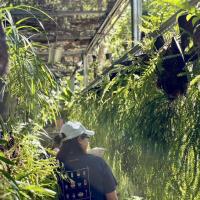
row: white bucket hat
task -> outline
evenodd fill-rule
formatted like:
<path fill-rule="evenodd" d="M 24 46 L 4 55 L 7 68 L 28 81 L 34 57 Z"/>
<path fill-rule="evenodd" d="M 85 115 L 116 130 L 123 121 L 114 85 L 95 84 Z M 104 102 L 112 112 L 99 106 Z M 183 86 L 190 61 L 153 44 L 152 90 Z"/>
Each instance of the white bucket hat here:
<path fill-rule="evenodd" d="M 79 136 L 83 134 L 85 134 L 89 136 L 92 136 L 96 133 L 93 131 L 88 130 L 79 122 L 73 122 L 69 121 L 67 122 L 61 127 L 60 134 L 58 134 L 62 137 L 62 141 L 64 141 L 72 139 Z"/>

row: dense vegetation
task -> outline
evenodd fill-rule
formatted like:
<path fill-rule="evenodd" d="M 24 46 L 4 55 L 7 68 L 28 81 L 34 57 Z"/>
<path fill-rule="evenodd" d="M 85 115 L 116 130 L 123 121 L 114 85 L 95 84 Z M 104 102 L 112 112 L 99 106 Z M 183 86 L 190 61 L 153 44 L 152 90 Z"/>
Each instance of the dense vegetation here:
<path fill-rule="evenodd" d="M 1 78 L 1 96 L 4 97 L 0 107 L 1 115 L 0 122 L 1 122 L 0 145 L 1 150 L 0 155 L 0 169 L 1 173 L 0 177 L 1 181 L 0 188 L 0 199 L 46 199 L 55 197 L 55 183 L 54 170 L 55 162 L 54 158 L 49 157 L 40 143 L 38 138 L 42 136 L 47 137 L 46 133 L 42 128 L 44 124 L 55 119 L 59 109 L 58 103 L 60 93 L 66 89 L 59 90 L 59 85 L 56 83 L 52 74 L 44 63 L 38 57 L 36 53 L 36 48 L 39 44 L 30 43 L 28 39 L 23 33 L 24 30 L 34 29 L 38 31 L 36 28 L 24 25 L 23 23 L 27 18 L 14 22 L 10 12 L 14 8 L 12 7 L 3 7 L 0 9 L 2 25 L 6 35 L 9 54 L 9 73 L 5 76 Z M 22 6 L 17 9 L 28 9 Z"/>
<path fill-rule="evenodd" d="M 186 96 L 180 96 L 174 100 L 171 100 L 164 91 L 159 88 L 157 83 L 161 52 L 154 52 L 153 47 L 154 39 L 146 37 L 142 45 L 143 53 L 147 53 L 152 58 L 147 62 L 143 62 L 131 55 L 128 56 L 134 60 L 132 65 L 128 67 L 121 66 L 118 74 L 113 78 L 112 73 L 104 78 L 102 83 L 89 91 L 87 95 L 84 93 L 81 98 L 77 98 L 72 117 L 74 119 L 82 121 L 92 129 L 96 130 L 97 134 L 93 144 L 107 148 L 107 156 L 114 168 L 119 181 L 119 189 L 121 193 L 122 199 L 128 199 L 132 195 L 137 195 L 149 200 L 192 199 L 196 200 L 200 198 L 199 187 L 200 182 L 199 149 L 200 145 L 199 130 L 199 100 L 200 95 L 198 85 L 199 76 L 198 61 L 187 64 L 189 83 L 189 87 Z M 190 9 L 189 5 L 179 1 L 174 2 L 170 1 L 148 1 L 149 4 L 144 4 L 148 11 L 148 15 L 144 16 L 142 29 L 147 35 L 153 31 L 159 29 L 160 24 L 167 19 L 180 8 L 186 9 Z M 164 35 L 168 45 L 171 41 L 171 37 L 179 34 L 177 25 Z M 194 12 L 198 16 L 199 10 L 191 9 L 191 16 Z M 125 187 L 129 194 L 125 193 Z M 118 45 L 114 42 L 113 46 Z"/>
<path fill-rule="evenodd" d="M 199 60 L 187 63 L 186 71 L 189 82 L 187 93 L 172 100 L 157 84 L 158 74 L 157 70 L 161 64 L 162 52 L 153 50 L 154 39 L 147 37 L 149 33 L 159 29 L 160 24 L 181 8 L 190 12 L 188 19 L 195 14 L 199 19 L 199 10 L 188 6 L 187 1 L 175 0 L 149 0 L 144 2 L 144 9 L 147 13 L 143 17 L 141 29 L 147 36 L 141 44 L 142 52 L 149 55 L 149 60 L 144 62 L 132 55 L 128 55 L 134 64 L 127 66 L 117 65 L 113 70 L 117 69 L 118 73 L 110 74 L 104 77 L 102 83 L 86 93 L 75 93 L 72 99 L 66 80 L 56 82 L 53 75 L 43 61 L 38 58 L 36 51 L 38 44 L 30 42 L 24 35 L 24 30 L 31 29 L 39 32 L 36 28 L 22 25 L 25 19 L 14 23 L 9 12 L 13 7 L 4 7 L 0 9 L 2 24 L 6 33 L 9 50 L 9 64 L 10 72 L 0 80 L 6 84 L 5 96 L 6 100 L 1 105 L 9 108 L 1 116 L 1 127 L 4 137 L 0 139 L 1 150 L 0 157 L 0 199 L 55 199 L 56 192 L 56 179 L 54 173 L 56 163 L 51 151 L 43 148 L 39 141 L 39 137 L 47 138 L 44 126 L 53 121 L 61 114 L 67 119 L 78 120 L 84 123 L 87 127 L 95 130 L 96 134 L 92 141 L 91 146 L 99 146 L 107 148 L 105 157 L 110 163 L 117 177 L 119 195 L 122 200 L 136 199 L 132 196 L 140 196 L 150 200 L 196 200 L 200 199 L 200 164 L 199 160 L 200 150 L 199 123 L 200 119 Z M 120 56 L 127 50 L 124 45 L 131 47 L 130 34 L 130 15 L 128 11 L 115 26 L 113 31 L 106 39 L 107 48 L 116 57 Z M 164 36 L 167 47 L 170 43 L 173 35 L 178 38 L 179 32 L 178 26 L 173 26 Z M 21 10 L 27 7 L 20 7 Z"/>

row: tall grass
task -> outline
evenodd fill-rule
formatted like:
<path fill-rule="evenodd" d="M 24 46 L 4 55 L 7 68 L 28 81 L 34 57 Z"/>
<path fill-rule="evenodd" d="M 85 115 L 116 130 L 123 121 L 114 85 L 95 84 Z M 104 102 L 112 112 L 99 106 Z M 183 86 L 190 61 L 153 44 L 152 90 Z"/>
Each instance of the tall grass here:
<path fill-rule="evenodd" d="M 122 199 L 130 198 L 134 195 L 140 196 L 150 200 L 196 200 L 200 199 L 200 194 L 199 190 L 200 182 L 200 164 L 199 160 L 200 152 L 199 116 L 200 108 L 200 92 L 198 87 L 199 83 L 199 71 L 195 66 L 198 65 L 199 61 L 189 66 L 193 65 L 194 69 L 188 76 L 190 80 L 190 84 L 186 96 L 181 96 L 172 102 L 167 97 L 157 86 L 156 79 L 157 81 L 156 69 L 159 64 L 159 56 L 152 53 L 152 40 L 148 37 L 143 44 L 143 51 L 151 55 L 149 63 L 145 65 L 138 60 L 134 60 L 134 64 L 127 71 L 122 67 L 123 72 L 110 81 L 106 81 L 106 77 L 101 85 L 102 91 L 95 92 L 95 88 L 86 94 L 77 97 L 71 113 L 71 119 L 81 121 L 90 128 L 96 131 L 96 135 L 92 142 L 95 145 L 107 148 L 107 158 L 111 164 L 119 181 L 119 189 Z M 149 15 L 144 16 L 142 30 L 148 33 L 158 29 L 161 23 L 165 21 L 173 13 L 181 8 L 190 8 L 186 2 L 176 1 L 176 6 L 172 0 L 164 1 L 153 0 L 144 2 Z M 178 35 L 177 31 L 177 27 L 168 31 L 165 39 L 170 40 L 171 36 Z M 138 68 L 141 69 L 142 75 L 136 75 Z M 195 8 L 191 8 L 192 13 L 199 13 Z M 131 192 L 126 193 L 128 187 Z"/>
<path fill-rule="evenodd" d="M 128 178 L 126 184 L 121 184 L 124 186 L 123 191 L 131 185 L 132 190 L 135 195 L 142 196 L 149 200 L 194 199 L 198 200 L 200 194 L 198 190 L 200 178 L 199 153 L 199 146 L 200 142 L 199 133 L 199 101 L 200 93 L 196 85 L 191 86 L 186 97 L 180 97 L 175 101 L 170 103 L 165 95 L 157 88 L 156 84 L 155 69 L 152 64 L 146 70 L 143 77 L 138 80 L 136 80 L 134 75 L 127 77 L 127 84 L 125 87 L 118 84 L 120 76 L 113 81 L 118 85 L 111 84 L 111 88 L 106 88 L 103 98 L 97 96 L 94 92 L 84 96 L 74 105 L 74 111 L 70 118 L 75 120 L 79 120 L 96 131 L 96 136 L 93 142 L 95 145 L 107 147 L 109 161 L 115 166 L 117 162 L 119 166 L 115 170 L 119 176 L 119 180 L 124 177 L 124 172 Z"/>

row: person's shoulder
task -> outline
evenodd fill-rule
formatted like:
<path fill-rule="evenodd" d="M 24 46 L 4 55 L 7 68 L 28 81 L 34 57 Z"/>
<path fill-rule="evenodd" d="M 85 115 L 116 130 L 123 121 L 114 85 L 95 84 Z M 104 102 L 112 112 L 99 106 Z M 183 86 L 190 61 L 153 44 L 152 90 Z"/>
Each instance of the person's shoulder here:
<path fill-rule="evenodd" d="M 108 166 L 105 160 L 102 158 L 98 156 L 90 154 L 86 154 L 84 160 L 84 162 L 87 162 L 87 164 L 90 164 L 88 165 L 94 168 L 98 168 L 96 169 L 102 170 L 106 169 Z"/>
<path fill-rule="evenodd" d="M 97 162 L 104 163 L 105 161 L 104 162 L 103 158 L 100 157 L 95 155 L 90 154 L 86 154 L 85 157 L 86 158 L 89 160 Z"/>

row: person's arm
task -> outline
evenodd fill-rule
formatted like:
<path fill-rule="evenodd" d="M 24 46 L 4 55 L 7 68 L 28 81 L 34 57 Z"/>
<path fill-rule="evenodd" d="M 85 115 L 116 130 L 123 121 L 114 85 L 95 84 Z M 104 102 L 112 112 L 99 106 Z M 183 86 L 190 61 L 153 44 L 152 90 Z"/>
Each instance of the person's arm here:
<path fill-rule="evenodd" d="M 106 200 L 118 200 L 118 199 L 117 195 L 116 190 L 110 193 L 107 193 L 106 196 Z"/>
<path fill-rule="evenodd" d="M 117 182 L 111 170 L 111 169 L 106 162 L 102 159 L 101 158 L 102 162 L 102 166 L 103 170 L 102 171 L 103 183 L 104 193 L 106 197 L 106 200 L 118 200 L 117 194 L 116 190 Z"/>

